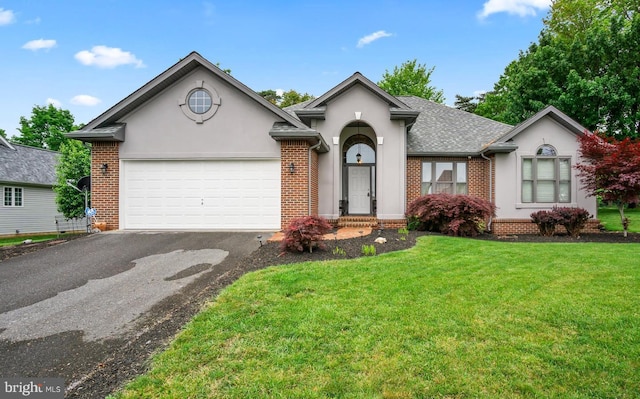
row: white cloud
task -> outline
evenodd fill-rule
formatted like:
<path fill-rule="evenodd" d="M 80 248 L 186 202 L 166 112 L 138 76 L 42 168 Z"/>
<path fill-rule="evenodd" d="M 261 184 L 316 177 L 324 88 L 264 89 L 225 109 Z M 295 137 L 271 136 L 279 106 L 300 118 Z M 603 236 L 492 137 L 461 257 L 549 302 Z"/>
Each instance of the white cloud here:
<path fill-rule="evenodd" d="M 483 6 L 483 10 L 478 13 L 478 18 L 483 19 L 492 14 L 504 12 L 522 17 L 531 16 L 535 16 L 538 12 L 546 9 L 550 7 L 552 0 L 487 0 Z"/>
<path fill-rule="evenodd" d="M 82 95 L 77 95 L 73 97 L 70 101 L 71 103 L 75 105 L 88 106 L 94 106 L 100 103 L 101 101 L 100 99 L 89 95 L 81 94 Z"/>
<path fill-rule="evenodd" d="M 32 24 L 36 25 L 40 24 L 41 20 L 41 18 L 39 17 L 34 18 L 36 19 L 25 21 L 26 24 Z"/>
<path fill-rule="evenodd" d="M 380 30 L 359 39 L 357 45 L 358 48 L 361 48 L 366 45 L 381 38 L 388 37 L 392 36 L 392 34 L 387 32 L 383 30 Z"/>
<path fill-rule="evenodd" d="M 4 25 L 8 25 L 15 22 L 16 18 L 14 12 L 11 10 L 6 10 L 2 8 L 0 8 L 0 26 Z"/>
<path fill-rule="evenodd" d="M 62 102 L 56 99 L 52 98 L 47 98 L 46 100 L 46 104 L 48 105 L 50 104 L 57 108 L 61 108 L 62 106 Z"/>
<path fill-rule="evenodd" d="M 33 40 L 26 43 L 21 47 L 24 49 L 35 51 L 43 49 L 49 49 L 55 47 L 57 43 L 56 40 L 50 39 L 36 39 L 38 40 Z"/>
<path fill-rule="evenodd" d="M 115 48 L 99 45 L 101 46 L 95 46 L 90 50 L 84 50 L 75 54 L 75 58 L 82 64 L 90 66 L 94 65 L 101 68 L 114 68 L 121 65 L 133 65 L 137 68 L 145 67 L 143 61 L 136 58 L 136 56 L 129 52 L 121 50 L 120 48 Z"/>
<path fill-rule="evenodd" d="M 278 96 L 282 96 L 284 92 L 284 90 L 282 89 L 275 89 L 276 95 Z"/>

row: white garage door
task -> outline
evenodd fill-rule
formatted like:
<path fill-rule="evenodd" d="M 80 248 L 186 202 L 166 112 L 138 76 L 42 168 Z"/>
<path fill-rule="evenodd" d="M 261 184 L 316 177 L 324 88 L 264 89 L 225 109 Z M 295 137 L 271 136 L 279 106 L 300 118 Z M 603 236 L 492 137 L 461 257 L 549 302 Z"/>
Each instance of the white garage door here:
<path fill-rule="evenodd" d="M 123 179 L 121 202 L 124 229 L 280 229 L 280 162 L 276 160 L 226 160 L 224 161 L 123 161 L 121 174 Z"/>

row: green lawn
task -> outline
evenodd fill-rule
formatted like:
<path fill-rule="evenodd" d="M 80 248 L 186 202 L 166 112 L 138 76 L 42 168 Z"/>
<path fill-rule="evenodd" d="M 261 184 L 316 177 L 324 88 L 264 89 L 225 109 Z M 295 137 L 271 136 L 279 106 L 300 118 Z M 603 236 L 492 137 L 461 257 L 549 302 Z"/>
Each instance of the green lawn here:
<path fill-rule="evenodd" d="M 598 218 L 607 231 L 621 231 L 623 230 L 619 212 L 616 206 L 602 206 L 598 208 Z M 629 218 L 630 223 L 628 229 L 629 232 L 640 232 L 640 208 L 633 209 L 625 209 L 624 213 L 627 218 Z"/>
<path fill-rule="evenodd" d="M 6 237 L 0 238 L 0 246 L 4 246 L 15 245 L 23 243 L 25 240 L 30 239 L 34 242 L 39 242 L 52 240 L 61 237 L 61 235 L 55 234 L 48 234 L 46 235 L 36 235 L 30 236 L 26 235 L 11 237 Z"/>
<path fill-rule="evenodd" d="M 245 275 L 222 293 L 188 325 L 167 350 L 154 358 L 151 371 L 130 384 L 116 398 L 548 398 L 640 398 L 640 268 L 637 259 L 639 244 L 559 244 L 503 243 L 435 236 L 421 237 L 415 249 L 354 260 L 310 263 L 275 267 Z"/>

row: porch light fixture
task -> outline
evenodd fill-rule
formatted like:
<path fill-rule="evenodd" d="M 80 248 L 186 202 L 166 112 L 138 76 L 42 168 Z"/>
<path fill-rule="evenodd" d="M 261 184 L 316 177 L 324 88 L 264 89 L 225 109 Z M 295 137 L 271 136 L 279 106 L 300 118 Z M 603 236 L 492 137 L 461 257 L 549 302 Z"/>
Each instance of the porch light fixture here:
<path fill-rule="evenodd" d="M 107 173 L 108 168 L 108 164 L 107 163 L 103 163 L 100 167 L 101 170 L 103 175 L 106 175 Z"/>
<path fill-rule="evenodd" d="M 291 174 L 294 174 L 295 170 L 295 166 L 293 162 L 291 162 L 289 166 L 289 170 Z"/>

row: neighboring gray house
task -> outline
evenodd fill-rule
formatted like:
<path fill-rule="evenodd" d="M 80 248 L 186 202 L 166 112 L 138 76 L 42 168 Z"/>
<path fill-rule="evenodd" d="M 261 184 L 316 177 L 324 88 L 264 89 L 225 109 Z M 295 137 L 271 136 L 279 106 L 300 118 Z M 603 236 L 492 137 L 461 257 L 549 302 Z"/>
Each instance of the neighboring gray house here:
<path fill-rule="evenodd" d="M 60 216 L 55 201 L 55 194 L 52 188 L 56 181 L 56 174 L 55 167 L 58 161 L 59 153 L 53 151 L 15 144 L 11 144 L 0 135 L 0 188 L 2 195 L 2 204 L 0 208 L 0 235 L 6 235 L 51 232 L 56 232 L 56 217 Z"/>

